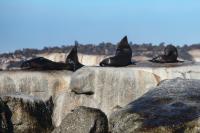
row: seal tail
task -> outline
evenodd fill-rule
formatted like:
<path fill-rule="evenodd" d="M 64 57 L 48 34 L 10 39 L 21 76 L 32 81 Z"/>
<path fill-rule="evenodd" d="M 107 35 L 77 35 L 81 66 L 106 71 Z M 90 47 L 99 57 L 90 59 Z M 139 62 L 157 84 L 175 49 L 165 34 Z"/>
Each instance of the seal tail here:
<path fill-rule="evenodd" d="M 117 47 L 117 49 L 130 48 L 129 44 L 128 43 L 128 39 L 126 35 L 124 38 L 122 38 Z"/>

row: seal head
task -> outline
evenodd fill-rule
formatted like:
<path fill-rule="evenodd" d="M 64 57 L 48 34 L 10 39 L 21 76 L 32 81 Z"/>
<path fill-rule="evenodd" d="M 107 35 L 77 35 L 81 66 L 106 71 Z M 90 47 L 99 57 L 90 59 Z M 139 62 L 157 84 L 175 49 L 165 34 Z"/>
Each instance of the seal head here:
<path fill-rule="evenodd" d="M 22 69 L 26 69 L 39 70 L 66 70 L 75 71 L 83 66 L 80 62 L 79 64 L 77 53 L 77 48 L 75 45 L 74 47 L 70 52 L 66 59 L 66 63 L 54 62 L 48 59 L 41 57 L 34 58 L 23 62 L 21 66 Z"/>
<path fill-rule="evenodd" d="M 132 50 L 129 44 L 128 45 L 128 40 L 126 35 L 118 44 L 116 51 L 115 56 L 108 58 L 107 58 L 100 62 L 100 66 L 110 66 L 119 67 L 126 66 L 132 64 L 131 60 L 132 56 Z"/>
<path fill-rule="evenodd" d="M 66 59 L 65 63 L 70 66 L 71 69 L 72 67 L 72 71 L 75 71 L 80 68 L 84 66 L 84 65 L 79 62 L 78 58 L 77 49 L 77 45 L 75 45 L 68 55 Z"/>
<path fill-rule="evenodd" d="M 162 55 L 160 55 L 156 57 L 149 61 L 152 61 L 150 62 L 161 63 L 173 63 L 180 62 L 177 60 L 178 56 L 178 52 L 176 47 L 172 45 L 167 45 L 164 50 L 164 54 Z"/>

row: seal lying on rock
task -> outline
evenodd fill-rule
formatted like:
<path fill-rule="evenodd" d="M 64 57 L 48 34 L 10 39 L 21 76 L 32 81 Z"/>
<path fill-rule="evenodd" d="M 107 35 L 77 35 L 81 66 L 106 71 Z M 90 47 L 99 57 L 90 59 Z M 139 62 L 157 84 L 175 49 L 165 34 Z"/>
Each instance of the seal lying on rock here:
<path fill-rule="evenodd" d="M 21 68 L 24 69 L 42 70 L 66 70 L 75 71 L 83 66 L 78 60 L 77 51 L 77 46 L 75 45 L 73 49 L 70 52 L 66 59 L 66 62 L 64 63 L 54 62 L 48 59 L 41 57 L 34 58 L 29 60 L 22 63 Z"/>
<path fill-rule="evenodd" d="M 115 55 L 115 56 L 108 58 L 107 58 L 100 62 L 100 66 L 110 66 L 119 67 L 126 66 L 132 64 L 131 60 L 132 56 L 132 50 L 128 43 L 128 40 L 126 35 L 119 43 L 117 47 L 117 49 Z"/>
<path fill-rule="evenodd" d="M 167 45 L 164 50 L 164 54 L 162 55 L 160 55 L 156 57 L 149 61 L 152 61 L 150 62 L 161 63 L 173 63 L 180 62 L 177 60 L 178 56 L 178 52 L 176 47 L 172 45 Z"/>

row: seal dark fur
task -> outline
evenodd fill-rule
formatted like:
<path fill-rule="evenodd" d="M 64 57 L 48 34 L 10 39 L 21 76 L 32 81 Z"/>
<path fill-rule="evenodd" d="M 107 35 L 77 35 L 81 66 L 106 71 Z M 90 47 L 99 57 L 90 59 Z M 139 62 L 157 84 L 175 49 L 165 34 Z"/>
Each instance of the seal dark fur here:
<path fill-rule="evenodd" d="M 178 56 L 178 52 L 176 47 L 172 45 L 167 45 L 164 50 L 164 54 L 162 55 L 160 55 L 156 57 L 149 61 L 152 61 L 150 62 L 161 63 L 173 63 L 180 62 L 177 60 Z"/>
<path fill-rule="evenodd" d="M 73 68 L 73 71 L 75 71 L 80 68 L 84 66 L 84 65 L 79 62 L 78 58 L 77 49 L 77 45 L 75 45 L 68 55 L 66 59 L 65 63 Z"/>
<path fill-rule="evenodd" d="M 116 50 L 115 56 L 108 58 L 107 58 L 100 62 L 100 66 L 110 66 L 119 67 L 126 66 L 132 64 L 131 60 L 132 56 L 132 50 L 128 43 L 128 40 L 126 35 L 119 43 Z"/>
<path fill-rule="evenodd" d="M 26 61 L 22 63 L 21 68 L 24 69 L 41 70 L 66 70 L 75 71 L 83 66 L 80 62 L 79 64 L 77 53 L 77 46 L 74 46 L 74 47 L 70 52 L 66 59 L 66 62 L 64 63 L 54 62 L 48 59 L 41 57 L 34 58 Z"/>

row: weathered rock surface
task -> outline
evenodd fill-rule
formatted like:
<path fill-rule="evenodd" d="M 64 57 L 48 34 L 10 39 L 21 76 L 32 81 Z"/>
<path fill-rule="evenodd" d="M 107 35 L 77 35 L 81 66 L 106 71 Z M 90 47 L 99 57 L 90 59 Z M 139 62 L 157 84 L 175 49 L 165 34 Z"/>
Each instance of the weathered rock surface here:
<path fill-rule="evenodd" d="M 38 99 L 37 98 L 23 95 L 9 95 L 11 96 L 6 96 L 2 97 L 1 102 L 1 118 L 3 118 L 1 121 L 1 131 L 9 132 L 10 133 L 14 132 L 19 133 L 37 133 L 35 132 L 42 133 L 47 133 L 52 131 L 53 129 L 52 120 L 51 115 L 52 117 L 53 107 L 53 103 L 52 99 L 50 99 L 46 102 Z"/>
<path fill-rule="evenodd" d="M 138 98 L 148 91 L 149 91 L 151 87 L 155 87 L 161 80 L 168 79 L 172 79 L 178 77 L 189 79 L 200 79 L 200 64 L 191 62 L 170 64 L 155 64 L 149 63 L 143 62 L 145 63 L 138 63 L 132 66 L 116 68 L 110 67 L 84 67 L 77 71 L 73 73 L 69 71 L 0 71 L 0 95 L 15 94 L 22 94 L 37 97 L 45 101 L 52 97 L 54 105 L 54 109 L 52 119 L 54 126 L 59 126 L 63 118 L 73 109 L 78 106 L 86 106 L 101 109 L 105 114 L 109 116 L 113 111 L 118 109 L 126 105 L 132 101 Z"/>
<path fill-rule="evenodd" d="M 194 61 L 199 62 L 200 62 L 200 49 L 192 49 L 194 50 L 189 50 L 188 53 L 193 59 Z"/>
<path fill-rule="evenodd" d="M 68 88 L 69 88 L 70 80 L 72 72 L 68 71 L 0 71 L 0 95 L 15 94 L 19 94 L 17 93 L 38 97 L 44 100 L 48 100 L 51 96 L 55 96 L 58 95 L 64 91 Z"/>
<path fill-rule="evenodd" d="M 178 77 L 184 78 L 187 79 L 200 79 L 200 63 L 188 61 L 184 61 L 186 62 L 174 63 L 168 63 L 164 64 L 158 63 L 140 62 L 135 66 L 132 66 L 136 69 L 134 70 L 139 70 L 147 72 L 149 72 L 158 76 L 160 80 L 161 81 L 167 79 L 172 79 Z"/>
<path fill-rule="evenodd" d="M 0 71 L 0 94 L 1 96 L 13 94 L 13 95 L 17 94 L 21 94 L 30 96 L 37 97 L 45 101 L 52 97 L 53 101 L 55 105 L 55 111 L 60 110 L 57 108 L 63 108 L 59 106 L 62 105 L 57 99 L 57 98 L 69 89 L 70 82 L 71 80 L 71 76 L 72 72 L 68 71 Z M 58 112 L 54 112 L 52 118 L 53 116 L 53 124 L 58 122 L 56 121 L 60 120 L 61 115 L 62 113 L 58 115 Z M 65 101 L 60 101 L 63 102 Z"/>
<path fill-rule="evenodd" d="M 79 97 L 83 100 L 79 101 L 83 104 L 87 104 L 84 106 L 90 106 L 99 108 L 103 110 L 106 114 L 110 114 L 116 106 L 124 106 L 130 102 L 131 101 L 139 97 L 149 90 L 150 87 L 152 87 L 156 86 L 159 81 L 157 80 L 159 80 L 157 76 L 151 73 L 138 70 L 136 71 L 132 69 L 134 68 L 117 68 L 109 67 L 105 68 L 99 67 L 86 67 L 77 72 L 72 75 L 72 81 L 71 79 L 70 89 L 76 94 L 75 96 Z M 87 99 L 92 99 L 90 103 Z M 85 101 L 87 100 L 88 102 Z"/>
<path fill-rule="evenodd" d="M 110 118 L 110 127 L 111 133 L 131 133 L 135 132 L 140 133 L 140 132 L 145 133 L 161 133 L 159 132 L 166 133 L 184 132 L 187 133 L 199 133 L 200 131 L 200 99 L 200 80 L 193 80 L 177 78 L 175 79 L 162 81 L 159 86 L 148 92 L 143 96 L 135 101 L 134 101 L 122 109 L 113 113 Z"/>
<path fill-rule="evenodd" d="M 70 89 L 76 93 L 72 94 L 68 93 L 66 97 L 74 97 L 72 98 L 67 98 L 69 102 L 65 102 L 69 105 L 76 106 L 84 105 L 82 106 L 88 106 L 92 107 L 99 108 L 103 111 L 109 116 L 112 111 L 119 107 L 126 106 L 129 102 L 138 98 L 148 91 L 151 87 L 155 87 L 161 80 L 168 79 L 172 79 L 178 77 L 190 79 L 200 79 L 200 75 L 199 64 L 192 64 L 192 61 L 187 63 L 165 64 L 143 63 L 133 66 L 117 68 L 111 67 L 101 68 L 103 67 L 86 67 L 77 71 L 76 73 L 73 73 L 71 80 Z M 76 99 L 76 101 L 70 100 L 68 99 Z"/>
<path fill-rule="evenodd" d="M 75 109 L 65 117 L 60 126 L 53 131 L 52 133 L 107 133 L 108 131 L 108 121 L 106 116 L 102 111 L 98 109 L 90 108 L 82 106 Z"/>

